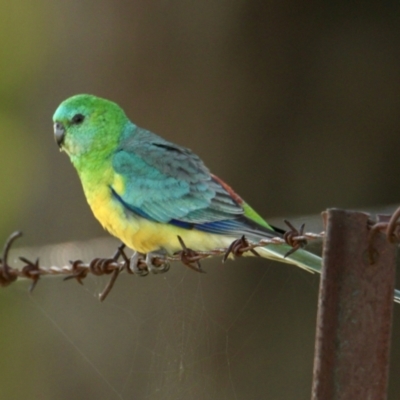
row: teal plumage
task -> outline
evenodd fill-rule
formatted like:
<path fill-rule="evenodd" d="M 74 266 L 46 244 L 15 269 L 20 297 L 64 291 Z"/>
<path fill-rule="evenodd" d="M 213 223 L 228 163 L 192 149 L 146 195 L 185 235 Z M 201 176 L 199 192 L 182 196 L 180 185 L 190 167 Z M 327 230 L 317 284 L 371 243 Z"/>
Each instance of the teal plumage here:
<path fill-rule="evenodd" d="M 86 197 L 95 215 L 104 227 L 130 247 L 141 253 L 156 252 L 173 253 L 181 248 L 177 236 L 181 236 L 189 248 L 205 251 L 228 246 L 234 240 L 244 235 L 250 240 L 257 241 L 263 238 L 281 236 L 281 232 L 268 224 L 224 182 L 209 171 L 200 158 L 190 150 L 172 143 L 132 123 L 119 106 L 112 102 L 89 95 L 77 95 L 63 102 L 54 113 L 55 133 L 60 148 L 68 154 L 80 177 Z M 320 271 L 320 258 L 302 250 L 285 259 L 289 246 L 271 245 L 259 251 L 264 256 L 295 264 L 307 269 Z"/>

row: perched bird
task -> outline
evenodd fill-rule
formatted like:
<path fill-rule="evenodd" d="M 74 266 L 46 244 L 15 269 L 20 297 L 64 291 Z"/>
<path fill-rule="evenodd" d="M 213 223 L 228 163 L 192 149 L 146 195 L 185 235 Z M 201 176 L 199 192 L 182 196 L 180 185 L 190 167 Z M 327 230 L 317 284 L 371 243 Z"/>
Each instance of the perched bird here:
<path fill-rule="evenodd" d="M 60 149 L 68 154 L 80 177 L 86 198 L 95 216 L 107 231 L 118 238 L 127 246 L 140 254 L 155 255 L 171 254 L 182 249 L 178 236 L 182 238 L 187 247 L 200 252 L 227 247 L 235 240 L 244 235 L 250 241 L 258 241 L 263 238 L 282 236 L 281 232 L 268 224 L 224 182 L 209 171 L 200 158 L 188 149 L 169 142 L 149 131 L 133 124 L 118 105 L 110 101 L 90 95 L 83 94 L 74 96 L 61 103 L 53 117 L 55 138 Z M 261 256 L 291 263 L 308 270 L 320 272 L 321 258 L 301 249 L 284 258 L 291 246 L 275 244 L 256 249 Z"/>
<path fill-rule="evenodd" d="M 150 257 L 171 254 L 182 249 L 178 236 L 182 238 L 187 247 L 199 252 L 228 247 L 231 243 L 244 235 L 248 240 L 257 242 L 261 239 L 282 236 L 282 232 L 267 223 L 224 182 L 209 171 L 200 158 L 188 149 L 169 142 L 149 131 L 139 127 L 132 123 L 116 103 L 90 95 L 82 94 L 71 97 L 60 104 L 53 117 L 55 139 L 60 149 L 68 154 L 79 175 L 88 202 L 95 216 L 107 230 L 136 252 L 132 260 L 137 261 L 138 255 L 147 254 L 148 265 L 152 265 Z M 286 257 L 290 249 L 289 245 L 271 244 L 256 250 L 261 256 L 293 264 L 306 270 L 319 273 L 321 269 L 321 258 L 300 248 Z"/>

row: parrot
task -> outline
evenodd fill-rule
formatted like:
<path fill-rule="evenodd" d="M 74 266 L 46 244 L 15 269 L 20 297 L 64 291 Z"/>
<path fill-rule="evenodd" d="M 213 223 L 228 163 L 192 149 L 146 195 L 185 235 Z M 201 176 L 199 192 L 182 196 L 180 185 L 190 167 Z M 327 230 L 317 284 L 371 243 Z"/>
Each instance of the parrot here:
<path fill-rule="evenodd" d="M 258 243 L 261 239 L 283 237 L 284 231 L 269 224 L 224 181 L 210 172 L 201 159 L 189 149 L 173 143 L 133 123 L 120 106 L 111 101 L 90 94 L 78 94 L 63 101 L 53 114 L 54 136 L 59 149 L 68 155 L 79 176 L 86 199 L 95 217 L 106 230 L 135 252 L 130 261 L 134 264 L 140 256 L 145 256 L 149 268 L 153 257 L 172 255 L 182 249 L 181 238 L 186 247 L 198 251 L 209 251 L 220 248 L 227 248 L 236 240 L 244 236 L 248 241 Z M 256 253 L 262 257 L 292 264 L 310 272 L 321 273 L 322 258 L 301 248 L 294 251 L 290 245 L 276 243 L 257 248 Z M 395 294 L 400 299 L 400 292 Z"/>

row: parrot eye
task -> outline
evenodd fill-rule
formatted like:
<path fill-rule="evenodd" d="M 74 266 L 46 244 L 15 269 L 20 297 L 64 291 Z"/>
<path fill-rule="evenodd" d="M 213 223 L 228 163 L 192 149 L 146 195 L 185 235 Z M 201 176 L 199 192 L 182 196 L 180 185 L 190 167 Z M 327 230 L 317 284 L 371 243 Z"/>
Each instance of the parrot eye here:
<path fill-rule="evenodd" d="M 77 114 L 73 116 L 72 121 L 71 119 L 72 124 L 77 124 L 75 125 L 81 124 L 84 120 L 85 119 L 84 115 L 80 114 Z"/>

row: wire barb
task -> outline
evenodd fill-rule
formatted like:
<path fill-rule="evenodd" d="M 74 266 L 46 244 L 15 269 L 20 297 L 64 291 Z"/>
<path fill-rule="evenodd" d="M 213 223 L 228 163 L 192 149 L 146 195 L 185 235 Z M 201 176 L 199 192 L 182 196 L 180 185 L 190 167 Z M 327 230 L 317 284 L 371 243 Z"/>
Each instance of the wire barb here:
<path fill-rule="evenodd" d="M 24 257 L 19 257 L 20 260 L 26 264 L 22 269 L 22 273 L 23 273 L 25 277 L 32 280 L 32 282 L 29 288 L 29 293 L 32 293 L 38 282 L 40 278 L 39 262 L 39 258 L 36 259 L 34 263 Z"/>
<path fill-rule="evenodd" d="M 22 236 L 22 232 L 16 231 L 11 234 L 6 241 L 4 246 L 2 255 L 0 259 L 1 264 L 0 267 L 0 286 L 7 286 L 11 283 L 15 281 L 18 277 L 14 272 L 14 270 L 8 264 L 8 254 L 11 247 L 14 241 L 18 238 Z"/>
<path fill-rule="evenodd" d="M 121 244 L 111 258 L 95 258 L 88 263 L 81 260 L 70 261 L 70 265 L 45 267 L 40 266 L 39 259 L 32 261 L 24 257 L 18 257 L 24 264 L 20 269 L 10 267 L 8 263 L 8 254 L 15 240 L 21 236 L 22 232 L 15 232 L 6 240 L 0 260 L 0 286 L 7 286 L 21 277 L 32 280 L 29 290 L 32 293 L 42 275 L 65 275 L 64 280 L 75 279 L 78 283 L 83 284 L 83 280 L 90 274 L 97 276 L 106 275 L 111 275 L 109 281 L 99 296 L 100 301 L 104 301 L 112 289 L 119 275 L 123 271 L 140 276 L 146 276 L 149 272 L 158 273 L 168 272 L 171 262 L 179 261 L 194 271 L 204 273 L 200 261 L 207 258 L 218 256 L 222 256 L 225 262 L 230 255 L 240 258 L 246 251 L 258 256 L 256 247 L 264 247 L 273 244 L 291 245 L 298 248 L 304 245 L 308 239 L 318 239 L 324 236 L 324 232 L 319 234 L 311 233 L 304 233 L 304 224 L 298 231 L 292 225 L 287 237 L 264 238 L 257 243 L 252 243 L 244 236 L 232 242 L 228 248 L 219 248 L 209 251 L 196 251 L 187 247 L 181 236 L 177 236 L 182 249 L 171 256 L 162 254 L 152 253 L 146 256 L 139 254 L 134 268 L 130 266 L 133 257 L 129 258 L 125 252 L 125 245 Z"/>
<path fill-rule="evenodd" d="M 303 235 L 305 226 L 305 222 L 301 225 L 300 230 L 296 229 L 289 221 L 285 219 L 284 222 L 290 229 L 284 233 L 283 237 L 287 244 L 291 246 L 292 247 L 284 256 L 285 258 L 292 254 L 296 251 L 301 248 L 303 248 L 307 245 L 307 241 L 305 237 Z"/>
<path fill-rule="evenodd" d="M 204 258 L 197 252 L 187 247 L 182 238 L 178 235 L 177 237 L 182 248 L 182 250 L 174 254 L 180 256 L 180 260 L 184 265 L 197 272 L 204 273 L 206 272 L 202 269 L 200 262 L 200 259 Z"/>
<path fill-rule="evenodd" d="M 249 243 L 249 242 L 244 235 L 242 237 L 232 242 L 226 251 L 223 257 L 223 262 L 225 262 L 228 258 L 231 253 L 235 258 L 240 257 L 246 252 L 249 251 L 254 255 L 256 256 L 260 256 L 254 248 L 254 246 Z"/>

